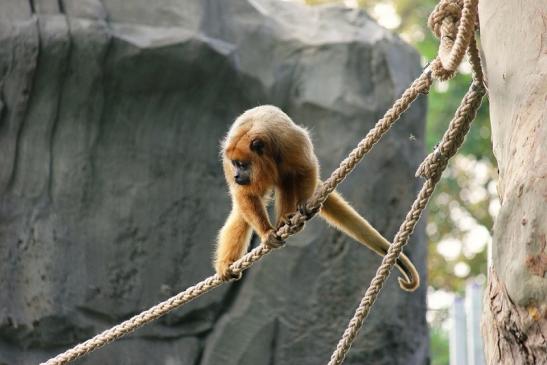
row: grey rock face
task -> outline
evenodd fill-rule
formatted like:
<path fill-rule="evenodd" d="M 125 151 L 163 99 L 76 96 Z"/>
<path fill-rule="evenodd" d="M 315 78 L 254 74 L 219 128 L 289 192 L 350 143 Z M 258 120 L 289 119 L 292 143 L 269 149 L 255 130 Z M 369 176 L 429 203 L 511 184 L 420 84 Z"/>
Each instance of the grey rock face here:
<path fill-rule="evenodd" d="M 34 364 L 44 360 L 199 281 L 212 273 L 210 263 L 216 234 L 231 207 L 218 158 L 218 144 L 232 121 L 248 107 L 269 103 L 282 107 L 295 121 L 309 127 L 326 177 L 419 72 L 417 53 L 358 11 L 333 8 L 309 8 L 279 1 L 117 0 L 35 1 L 6 0 L 0 7 L 0 364 Z M 85 357 L 80 364 L 325 364 L 381 260 L 375 254 L 315 219 L 283 249 L 266 257 L 240 280 L 206 295 L 128 337 Z M 339 189 L 386 237 L 393 237 L 420 184 L 412 175 L 423 153 L 425 100 L 421 99 L 381 142 Z M 392 275 L 345 364 L 423 364 L 426 360 L 425 285 L 415 294 L 400 292 Z M 425 273 L 425 237 L 421 226 L 406 249 L 421 273 Z"/>

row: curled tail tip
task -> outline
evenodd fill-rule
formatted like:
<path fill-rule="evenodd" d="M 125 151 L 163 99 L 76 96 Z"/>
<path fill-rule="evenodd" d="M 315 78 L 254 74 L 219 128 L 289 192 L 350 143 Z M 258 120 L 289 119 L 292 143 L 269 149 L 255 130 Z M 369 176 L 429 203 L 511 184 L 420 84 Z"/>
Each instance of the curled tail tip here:
<path fill-rule="evenodd" d="M 410 279 L 411 278 L 405 277 L 406 278 L 399 277 L 398 280 L 400 288 L 404 290 L 405 291 L 412 292 L 416 290 L 420 285 L 420 281 L 418 277 Z"/>

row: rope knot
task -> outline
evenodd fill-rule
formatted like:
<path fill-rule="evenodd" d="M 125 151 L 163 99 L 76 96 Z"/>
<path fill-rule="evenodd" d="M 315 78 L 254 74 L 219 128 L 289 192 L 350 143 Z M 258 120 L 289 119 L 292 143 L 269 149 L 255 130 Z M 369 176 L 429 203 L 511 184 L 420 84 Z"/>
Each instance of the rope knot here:
<path fill-rule="evenodd" d="M 461 17 L 463 4 L 463 0 L 443 0 L 439 2 L 430 15 L 428 19 L 428 25 L 434 34 L 439 38 L 442 36 L 441 31 L 443 24 L 444 18 L 451 18 L 451 22 L 454 24 L 459 21 Z"/>
<path fill-rule="evenodd" d="M 432 31 L 440 40 L 438 56 L 433 62 L 431 66 L 433 77 L 440 80 L 448 80 L 454 76 L 457 68 L 460 64 L 469 45 L 473 37 L 476 26 L 478 0 L 441 0 L 439 4 L 435 7 L 428 20 L 428 25 Z"/>

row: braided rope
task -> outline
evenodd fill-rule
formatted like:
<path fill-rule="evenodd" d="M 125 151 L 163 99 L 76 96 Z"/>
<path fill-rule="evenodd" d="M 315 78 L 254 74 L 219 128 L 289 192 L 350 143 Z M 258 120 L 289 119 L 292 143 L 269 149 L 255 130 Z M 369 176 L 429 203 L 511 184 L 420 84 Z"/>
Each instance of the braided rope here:
<path fill-rule="evenodd" d="M 402 113 L 406 111 L 414 100 L 421 94 L 427 94 L 432 84 L 431 71 L 427 67 L 418 78 L 405 90 L 403 94 L 367 134 L 350 154 L 342 161 L 337 169 L 333 171 L 331 175 L 314 194 L 310 200 L 306 204 L 307 209 L 312 210 L 319 208 L 319 203 L 324 201 L 327 197 L 336 187 L 355 167 L 365 154 L 369 152 L 372 148 L 400 117 Z"/>
<path fill-rule="evenodd" d="M 469 58 L 473 68 L 473 82 L 462 100 L 439 145 L 432 153 L 427 156 L 419 167 L 416 175 L 427 178 L 411 208 L 400 227 L 382 262 L 370 284 L 331 357 L 328 365 L 341 365 L 353 342 L 363 325 L 379 293 L 414 229 L 433 192 L 435 187 L 447 165 L 448 161 L 457 151 L 463 142 L 472 122 L 475 118 L 477 111 L 486 92 L 483 82 L 483 78 L 479 54 L 473 34 L 469 40 L 468 49 Z"/>
<path fill-rule="evenodd" d="M 432 82 L 430 70 L 425 70 L 411 85 L 386 113 L 383 117 L 333 173 L 318 189 L 306 205 L 306 212 L 297 211 L 281 226 L 277 230 L 271 241 L 284 240 L 302 229 L 305 222 L 315 215 L 321 205 L 335 188 L 354 168 L 360 160 L 380 139 L 400 116 L 420 94 L 428 92 Z M 43 365 L 59 365 L 68 363 L 117 339 L 158 318 L 232 279 L 224 281 L 216 274 L 205 279 L 197 284 L 141 313 L 107 330 L 41 364 Z M 245 255 L 230 266 L 230 270 L 235 278 L 274 248 L 269 239 Z"/>
<path fill-rule="evenodd" d="M 480 84 L 474 82 L 465 96 L 440 145 L 441 155 L 436 152 L 429 155 L 419 169 L 419 173 L 427 178 L 411 208 L 394 239 L 393 243 L 389 248 L 356 311 L 331 357 L 328 365 L 338 365 L 342 363 L 353 341 L 363 325 L 381 289 L 414 229 L 434 190 L 435 186 L 446 166 L 449 158 L 453 156 L 462 143 L 471 123 L 475 116 L 485 93 L 484 87 Z M 437 156 L 443 156 L 442 160 L 437 158 Z"/>
<path fill-rule="evenodd" d="M 453 77 L 457 68 L 461 62 L 465 54 L 475 29 L 478 10 L 478 0 L 441 0 L 437 6 L 435 7 L 428 20 L 428 24 L 433 33 L 440 39 L 437 62 L 432 65 L 433 76 L 440 80 L 447 80 Z"/>
<path fill-rule="evenodd" d="M 354 168 L 361 159 L 380 139 L 408 108 L 418 95 L 427 93 L 432 83 L 430 70 L 425 70 L 411 85 L 386 113 L 383 117 L 333 173 L 318 189 L 312 198 L 307 202 L 305 212 L 297 211 L 282 225 L 277 230 L 274 237 L 270 238 L 235 262 L 230 267 L 231 272 L 236 279 L 241 273 L 265 255 L 275 248 L 274 242 L 285 239 L 301 230 L 305 222 L 314 216 L 329 194 Z M 133 317 L 50 359 L 40 365 L 59 365 L 68 363 L 113 341 L 162 316 L 232 279 L 225 281 L 215 274 L 178 294 Z"/>
<path fill-rule="evenodd" d="M 116 340 L 132 332 L 146 324 L 155 320 L 163 316 L 169 312 L 185 304 L 207 292 L 226 282 L 215 274 L 190 287 L 176 295 L 125 321 L 113 327 L 108 329 L 88 340 L 50 359 L 40 365 L 56 365 L 65 364 Z M 256 261 L 271 251 L 269 247 L 260 245 L 235 262 L 231 267 L 234 273 L 240 273 L 250 267 Z"/>
<path fill-rule="evenodd" d="M 306 212 L 296 212 L 281 226 L 277 230 L 272 241 L 284 240 L 302 229 L 305 222 L 315 215 L 321 205 L 335 188 L 353 169 L 364 155 L 372 148 L 400 116 L 421 93 L 427 93 L 431 85 L 431 72 L 427 69 L 419 76 L 387 112 L 383 117 L 333 173 L 318 189 L 306 206 Z M 205 279 L 197 284 L 141 313 L 111 328 L 41 364 L 42 365 L 59 365 L 68 363 L 115 340 L 160 317 L 230 280 L 224 281 L 216 274 Z M 230 269 L 234 277 L 238 277 L 241 273 L 273 249 L 268 242 L 264 242 L 231 265 Z"/>
<path fill-rule="evenodd" d="M 276 231 L 275 236 L 270 238 L 235 262 L 229 267 L 235 278 L 276 247 L 272 244 L 284 240 L 302 229 L 306 221 L 313 217 L 327 197 L 336 187 L 355 167 L 362 158 L 381 138 L 400 117 L 420 94 L 426 94 L 431 87 L 432 75 L 437 78 L 445 78 L 448 71 L 453 73 L 459 62 L 452 68 L 443 68 L 444 64 L 439 56 L 411 85 L 369 132 L 357 146 L 322 185 L 318 189 L 307 203 L 302 211 L 297 211 L 281 226 Z M 395 238 L 363 299 L 331 358 L 330 364 L 341 364 L 345 356 L 368 314 L 379 292 L 414 228 L 441 174 L 440 171 L 428 178 Z M 215 274 L 188 288 L 180 293 L 64 352 L 40 365 L 58 365 L 65 364 L 120 338 L 153 321 L 209 291 L 233 279 L 224 280 Z M 463 140 L 463 135 L 459 138 L 459 133 L 465 134 L 481 102 L 470 96 L 467 104 L 462 103 L 458 110 L 462 110 L 457 120 L 468 120 L 467 124 L 462 122 L 452 122 L 454 132 L 445 134 L 443 138 L 443 156 L 451 156 L 457 149 Z M 467 37 L 465 31 L 471 23 L 474 29 L 474 16 L 466 15 L 467 19 L 472 18 L 472 22 L 464 21 L 462 16 L 457 38 L 453 48 L 458 51 L 465 43 L 464 51 L 469 45 L 470 58 L 475 72 L 475 81 L 472 87 L 473 91 L 482 98 L 484 91 L 478 54 L 472 34 Z M 474 10 L 477 0 L 466 0 L 462 14 L 474 14 L 469 9 Z M 433 171 L 445 168 L 445 164 L 422 164 L 424 171 Z M 441 22 L 446 23 L 446 19 L 453 19 L 454 8 L 447 6 Z M 447 65 L 453 65 L 459 56 L 456 50 L 450 59 L 455 58 Z M 441 29 L 441 33 L 452 32 L 448 24 L 445 30 Z M 465 30 L 461 25 L 466 23 Z M 443 14 L 439 9 L 439 16 Z"/>

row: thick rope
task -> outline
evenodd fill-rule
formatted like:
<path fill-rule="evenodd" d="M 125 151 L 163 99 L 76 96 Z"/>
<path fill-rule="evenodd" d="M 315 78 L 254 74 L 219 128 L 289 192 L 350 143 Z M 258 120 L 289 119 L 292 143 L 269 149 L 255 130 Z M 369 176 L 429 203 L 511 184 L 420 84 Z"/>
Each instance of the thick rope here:
<path fill-rule="evenodd" d="M 383 117 L 333 173 L 318 189 L 313 197 L 308 201 L 305 212 L 297 212 L 276 231 L 276 239 L 284 240 L 302 229 L 305 221 L 313 217 L 330 192 L 350 173 L 360 160 L 380 139 L 400 116 L 421 93 L 427 93 L 431 85 L 431 78 L 429 70 L 422 73 L 386 113 Z M 225 282 L 219 276 L 215 274 L 182 292 L 131 318 L 62 353 L 42 364 L 47 365 L 59 365 L 68 363 L 115 340 L 160 317 L 205 293 L 219 286 Z M 236 277 L 258 260 L 272 250 L 268 245 L 262 244 L 249 252 L 230 266 L 232 274 Z"/>
<path fill-rule="evenodd" d="M 425 94 L 429 91 L 432 81 L 432 70 L 435 77 L 442 78 L 435 72 L 445 72 L 438 57 L 411 85 L 369 132 L 358 145 L 322 185 L 318 189 L 302 209 L 294 214 L 278 228 L 273 236 L 235 262 L 229 267 L 236 278 L 254 263 L 270 252 L 279 243 L 302 229 L 305 222 L 315 215 L 326 198 L 347 175 L 351 172 L 366 153 L 370 150 L 401 116 L 401 115 L 420 94 Z M 140 327 L 159 318 L 182 305 L 231 280 L 224 280 L 215 274 L 178 294 L 133 317 L 50 359 L 40 365 L 58 365 L 65 364 L 78 358 L 136 330 Z M 383 284 L 401 252 L 402 248 L 408 239 L 435 185 L 428 187 L 433 180 L 429 179 L 424 186 L 395 239 L 395 243 L 391 246 L 356 313 L 333 355 L 329 364 L 340 364 L 359 330 Z M 478 53 L 470 58 L 478 60 Z M 473 70 L 480 69 L 480 64 Z M 478 0 L 470 0 L 466 2 L 475 2 Z M 458 28 L 458 38 L 461 32 Z M 435 178 L 441 178 L 439 173 Z"/>
<path fill-rule="evenodd" d="M 56 365 L 65 364 L 120 338 L 134 331 L 140 327 L 161 317 L 173 310 L 183 305 L 226 282 L 215 274 L 188 288 L 182 292 L 119 324 L 68 350 L 41 364 L 52 365 Z M 263 256 L 270 252 L 271 249 L 261 244 L 232 265 L 233 272 L 241 272 L 249 268 L 252 264 Z"/>
<path fill-rule="evenodd" d="M 462 144 L 481 103 L 482 99 L 486 92 L 483 82 L 483 77 L 479 54 L 472 30 L 465 46 L 468 52 L 473 71 L 473 81 L 468 91 L 464 97 L 439 145 L 424 161 L 417 170 L 417 175 L 427 178 L 394 239 L 393 243 L 390 247 L 353 316 L 349 323 L 329 361 L 328 365 L 341 365 L 353 342 L 363 325 L 379 293 L 415 227 L 433 192 L 435 187 L 447 165 L 448 161 L 457 151 Z M 476 24 L 474 20 L 467 25 L 474 30 Z M 454 8 L 450 8 L 450 15 L 445 16 L 453 19 Z M 437 74 L 438 78 L 444 79 L 447 74 Z M 437 66 L 437 70 L 442 70 L 442 66 Z M 437 58 L 437 65 L 442 64 Z M 456 1 L 446 1 L 446 3 L 453 3 Z M 458 64 L 453 67 L 454 71 Z"/>
<path fill-rule="evenodd" d="M 435 7 L 428 20 L 428 25 L 433 32 L 440 40 L 440 44 L 438 52 L 438 61 L 432 65 L 433 77 L 440 80 L 447 80 L 453 77 L 457 68 L 461 62 L 465 54 L 475 29 L 478 11 L 478 0 L 441 0 L 437 6 Z"/>
<path fill-rule="evenodd" d="M 439 180 L 448 160 L 457 150 L 463 141 L 471 123 L 475 116 L 485 92 L 484 86 L 474 82 L 465 96 L 439 148 L 433 153 L 429 155 L 419 169 L 419 173 L 427 178 L 411 208 L 394 239 L 394 243 L 389 248 L 356 311 L 330 359 L 329 365 L 338 365 L 342 363 L 353 341 L 363 325 L 384 283 L 400 255 L 434 190 L 436 184 Z"/>
<path fill-rule="evenodd" d="M 310 211 L 316 211 L 326 199 L 331 192 L 335 190 L 336 186 L 343 181 L 356 166 L 366 153 L 368 153 L 372 148 L 410 106 L 420 94 L 427 94 L 432 84 L 431 71 L 427 67 L 418 78 L 405 90 L 403 94 L 367 134 L 360 142 L 340 164 L 338 168 L 332 172 L 331 176 L 325 180 L 308 201 L 305 208 Z"/>
<path fill-rule="evenodd" d="M 427 93 L 432 85 L 431 73 L 428 69 L 421 74 L 368 133 L 365 137 L 324 183 L 319 188 L 308 202 L 302 211 L 295 212 L 285 223 L 278 228 L 274 236 L 270 238 L 235 262 L 230 267 L 231 273 L 236 277 L 269 252 L 276 246 L 278 241 L 282 241 L 301 230 L 305 222 L 315 215 L 321 205 L 335 188 L 355 167 L 362 158 L 380 139 L 408 108 L 413 101 L 421 94 Z M 134 331 L 138 328 L 161 317 L 171 311 L 230 280 L 224 281 L 216 274 L 205 279 L 197 284 L 141 313 L 111 328 L 41 364 L 42 365 L 58 365 L 65 364 L 78 358 Z"/>

